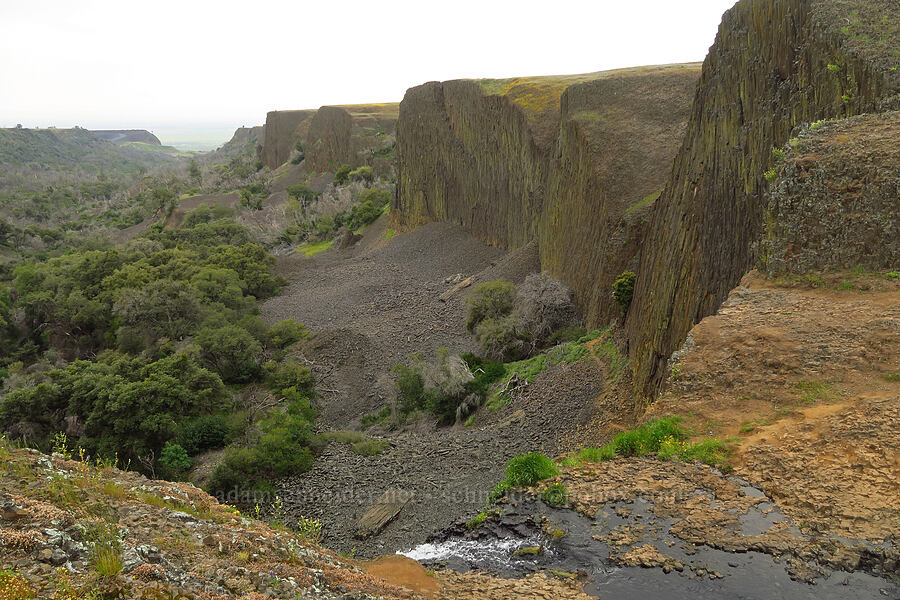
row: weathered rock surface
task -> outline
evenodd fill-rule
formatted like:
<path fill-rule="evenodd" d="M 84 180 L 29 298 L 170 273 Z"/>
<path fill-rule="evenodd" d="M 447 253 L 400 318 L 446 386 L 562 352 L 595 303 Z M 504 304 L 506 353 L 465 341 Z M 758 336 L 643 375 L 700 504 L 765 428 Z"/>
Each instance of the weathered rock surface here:
<path fill-rule="evenodd" d="M 261 158 L 265 166 L 274 169 L 283 164 L 288 160 L 296 140 L 295 133 L 298 127 L 304 122 L 312 118 L 316 110 L 288 110 L 286 111 L 270 111 L 267 115 L 264 130 L 264 137 Z"/>
<path fill-rule="evenodd" d="M 900 111 L 879 115 L 868 115 L 817 125 L 815 130 L 808 130 L 791 142 L 785 166 L 770 198 L 766 215 L 760 260 L 769 275 L 799 274 L 830 269 L 862 268 L 886 270 L 900 266 Z"/>
<path fill-rule="evenodd" d="M 786 144 L 794 127 L 802 123 L 900 108 L 900 72 L 891 69 L 900 40 L 900 4 L 890 0 L 743 0 L 725 14 L 715 43 L 705 61 L 686 136 L 665 189 L 654 209 L 648 240 L 642 252 L 638 278 L 628 322 L 636 390 L 645 396 L 654 393 L 665 374 L 666 360 L 679 347 L 692 325 L 715 310 L 756 260 L 768 185 L 764 173 L 773 166 L 773 148 Z"/>
<path fill-rule="evenodd" d="M 272 111 L 267 114 L 261 157 L 265 165 L 274 170 L 289 160 L 296 143 L 300 142 L 305 156 L 304 167 L 310 172 L 333 171 L 345 163 L 353 167 L 364 165 L 373 166 L 382 171 L 389 163 L 399 104 L 393 103 L 360 105 L 324 106 L 317 110 Z"/>
<path fill-rule="evenodd" d="M 399 177 L 391 219 L 398 228 L 410 228 L 431 221 L 448 221 L 462 226 L 486 243 L 514 249 L 538 239 L 542 266 L 574 288 L 590 325 L 604 322 L 618 311 L 609 295 L 609 283 L 628 266 L 635 266 L 647 212 L 640 202 L 661 189 L 682 134 L 698 72 L 696 65 L 668 65 L 569 76 L 430 83 L 410 89 L 401 104 L 397 136 Z"/>

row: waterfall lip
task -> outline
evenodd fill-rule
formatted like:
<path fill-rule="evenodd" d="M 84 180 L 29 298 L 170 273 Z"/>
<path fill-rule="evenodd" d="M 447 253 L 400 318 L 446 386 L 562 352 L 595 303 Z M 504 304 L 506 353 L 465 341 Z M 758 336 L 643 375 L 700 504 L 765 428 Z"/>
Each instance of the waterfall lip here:
<path fill-rule="evenodd" d="M 451 540 L 421 544 L 413 548 L 398 552 L 398 554 L 420 562 L 428 562 L 445 561 L 451 559 L 458 559 L 470 564 L 489 565 L 508 567 L 518 559 L 512 554 L 523 548 L 540 547 L 542 554 L 547 555 L 552 554 L 552 550 L 546 546 L 546 541 L 536 536 L 527 538 L 504 538 L 489 540 Z"/>

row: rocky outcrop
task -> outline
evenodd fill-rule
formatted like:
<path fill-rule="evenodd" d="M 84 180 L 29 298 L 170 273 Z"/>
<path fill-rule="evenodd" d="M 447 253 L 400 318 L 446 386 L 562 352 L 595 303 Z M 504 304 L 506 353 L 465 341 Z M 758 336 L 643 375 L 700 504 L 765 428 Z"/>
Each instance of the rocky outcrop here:
<path fill-rule="evenodd" d="M 892 65 L 899 42 L 900 5 L 892 0 L 743 0 L 725 14 L 715 43 L 705 61 L 686 136 L 667 184 L 654 209 L 647 240 L 643 248 L 634 297 L 627 324 L 636 389 L 640 395 L 652 396 L 665 374 L 666 359 L 680 346 L 691 326 L 714 311 L 757 259 L 768 184 L 764 175 L 773 165 L 773 149 L 787 143 L 793 128 L 805 122 L 891 109 L 900 106 L 900 75 Z"/>
<path fill-rule="evenodd" d="M 362 165 L 383 166 L 390 162 L 399 105 L 395 103 L 381 104 L 324 106 L 317 110 L 268 112 L 263 145 L 262 158 L 265 165 L 274 169 L 287 162 L 298 141 L 305 157 L 304 168 L 311 172 L 333 171 L 345 163 L 355 167 Z"/>
<path fill-rule="evenodd" d="M 264 130 L 264 139 L 261 158 L 265 166 L 273 170 L 287 161 L 296 141 L 296 130 L 303 123 L 315 115 L 316 110 L 291 110 L 287 111 L 272 111 L 267 114 Z"/>
<path fill-rule="evenodd" d="M 160 140 L 153 134 L 146 130 L 139 129 L 135 130 L 89 130 L 96 137 L 117 144 L 121 144 L 133 142 L 145 143 L 155 145 L 161 145 Z"/>
<path fill-rule="evenodd" d="M 649 203 L 662 187 L 681 138 L 699 70 L 697 65 L 668 65 L 571 76 L 431 83 L 409 89 L 401 105 L 398 127 L 398 186 L 391 217 L 397 228 L 409 228 L 431 221 L 449 221 L 462 226 L 487 243 L 515 250 L 532 240 L 539 240 L 542 267 L 574 288 L 588 323 L 595 326 L 618 313 L 608 289 L 617 274 L 636 263 Z"/>
<path fill-rule="evenodd" d="M 771 194 L 765 215 L 760 262 L 770 276 L 862 267 L 876 271 L 900 267 L 900 111 L 877 115 L 868 115 L 814 125 L 789 143 L 785 165 Z"/>
<path fill-rule="evenodd" d="M 264 126 L 256 126 L 252 127 L 241 127 L 236 130 L 231 139 L 220 147 L 216 149 L 213 155 L 223 158 L 232 157 L 251 152 L 261 154 L 265 137 L 265 130 Z"/>

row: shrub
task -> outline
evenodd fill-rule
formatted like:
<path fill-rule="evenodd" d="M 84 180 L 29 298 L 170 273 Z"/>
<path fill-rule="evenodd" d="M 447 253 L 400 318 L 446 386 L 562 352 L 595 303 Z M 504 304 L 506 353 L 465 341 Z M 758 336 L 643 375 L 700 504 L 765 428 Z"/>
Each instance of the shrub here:
<path fill-rule="evenodd" d="M 308 338 L 310 334 L 303 324 L 297 322 L 291 319 L 285 319 L 272 325 L 267 334 L 267 345 L 274 348 L 283 349 L 303 339 Z"/>
<path fill-rule="evenodd" d="M 286 191 L 289 197 L 297 200 L 304 204 L 308 204 L 314 200 L 319 195 L 307 185 L 304 183 L 298 183 L 298 184 L 287 186 Z"/>
<path fill-rule="evenodd" d="M 348 181 L 351 170 L 351 165 L 344 164 L 336 170 L 334 180 L 334 184 L 335 186 L 344 184 Z"/>
<path fill-rule="evenodd" d="M 188 421 L 181 425 L 175 439 L 178 446 L 183 448 L 190 455 L 194 455 L 207 450 L 221 448 L 227 445 L 232 437 L 233 427 L 228 416 L 221 414 L 204 415 Z"/>
<path fill-rule="evenodd" d="M 505 481 L 512 487 L 525 486 L 531 486 L 540 481 L 556 476 L 560 473 L 554 462 L 544 454 L 535 452 L 515 457 L 509 461 L 505 471 L 506 477 Z"/>
<path fill-rule="evenodd" d="M 516 318 L 512 315 L 499 318 L 488 318 L 479 322 L 475 329 L 475 337 L 481 345 L 486 356 L 501 361 L 517 360 L 525 354 L 526 343 L 519 335 Z"/>
<path fill-rule="evenodd" d="M 200 346 L 202 358 L 220 374 L 224 382 L 239 383 L 246 383 L 256 378 L 259 374 L 259 359 L 262 349 L 258 341 L 246 330 L 235 325 L 227 325 L 217 328 L 205 327 L 199 331 L 196 337 L 196 342 Z"/>
<path fill-rule="evenodd" d="M 269 361 L 264 364 L 264 371 L 266 372 L 265 383 L 270 390 L 279 391 L 288 388 L 294 388 L 302 392 L 311 392 L 314 384 L 314 378 L 310 370 L 306 367 L 292 360 L 288 359 L 280 363 Z"/>
<path fill-rule="evenodd" d="M 635 272 L 626 271 L 617 277 L 612 287 L 613 291 L 613 297 L 626 314 L 627 313 L 633 298 L 634 288 L 636 277 Z"/>
<path fill-rule="evenodd" d="M 566 487 L 560 483 L 554 483 L 547 487 L 541 494 L 541 499 L 550 506 L 564 506 L 568 500 L 568 493 Z"/>
<path fill-rule="evenodd" d="M 477 357 L 470 353 L 462 354 L 460 358 L 465 361 L 469 369 L 473 376 L 473 379 L 468 385 L 467 391 L 485 397 L 487 394 L 492 384 L 501 379 L 505 373 L 505 368 L 503 363 Z"/>
<path fill-rule="evenodd" d="M 565 342 L 573 342 L 584 343 L 591 340 L 592 338 L 585 339 L 589 334 L 583 326 L 570 326 L 561 327 L 552 333 L 547 340 L 548 345 L 553 345 Z"/>
<path fill-rule="evenodd" d="M 424 408 L 425 400 L 425 389 L 424 380 L 419 370 L 415 365 L 411 367 L 404 365 L 395 365 L 392 370 L 396 376 L 395 386 L 397 390 L 398 411 L 404 416 L 416 410 Z"/>
<path fill-rule="evenodd" d="M 515 313 L 517 317 L 519 330 L 523 332 L 525 336 L 536 344 L 542 343 L 555 331 L 571 323 L 575 317 L 575 310 L 572 291 L 562 282 L 541 274 L 532 274 L 517 288 L 515 299 Z"/>
<path fill-rule="evenodd" d="M 477 285 L 467 299 L 468 311 L 466 327 L 469 332 L 474 332 L 477 326 L 486 319 L 497 319 L 508 316 L 512 313 L 514 307 L 515 293 L 515 288 L 513 284 L 504 280 L 495 280 Z"/>
<path fill-rule="evenodd" d="M 349 176 L 352 181 L 363 181 L 370 183 L 373 181 L 375 176 L 373 167 L 369 166 L 361 166 L 350 172 Z"/>
<path fill-rule="evenodd" d="M 179 479 L 191 466 L 192 462 L 188 455 L 187 451 L 181 446 L 167 441 L 163 447 L 159 460 L 159 463 L 163 468 L 167 475 L 175 479 Z"/>

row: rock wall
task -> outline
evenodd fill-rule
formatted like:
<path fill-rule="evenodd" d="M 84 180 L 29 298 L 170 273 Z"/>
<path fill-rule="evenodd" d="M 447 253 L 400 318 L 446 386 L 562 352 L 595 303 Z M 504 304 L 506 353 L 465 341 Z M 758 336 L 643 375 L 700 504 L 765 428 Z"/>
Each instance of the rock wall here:
<path fill-rule="evenodd" d="M 587 323 L 601 325 L 620 315 L 620 307 L 611 300 L 611 286 L 617 276 L 627 270 L 636 271 L 649 213 L 670 171 L 672 160 L 684 134 L 699 68 L 674 66 L 655 70 L 636 70 L 569 87 L 561 98 L 561 123 L 558 155 L 552 160 L 547 196 L 540 227 L 540 250 L 543 267 L 572 286 L 579 298 Z"/>
<path fill-rule="evenodd" d="M 770 276 L 862 267 L 876 271 L 900 268 L 900 112 L 889 112 L 818 124 L 802 133 L 789 144 L 784 168 L 771 194 L 765 214 L 760 263 Z"/>
<path fill-rule="evenodd" d="M 267 114 L 264 130 L 264 140 L 261 155 L 261 159 L 266 167 L 274 169 L 285 163 L 289 158 L 297 138 L 295 132 L 302 123 L 312 118 L 315 114 L 316 110 L 290 110 L 288 111 L 272 111 Z"/>
<path fill-rule="evenodd" d="M 395 227 L 408 229 L 431 221 L 449 221 L 462 226 L 487 243 L 513 250 L 535 239 L 539 240 L 542 267 L 574 288 L 589 325 L 601 324 L 619 311 L 610 297 L 609 284 L 628 266 L 635 266 L 648 210 L 642 201 L 661 189 L 684 130 L 699 71 L 698 65 L 669 65 L 572 76 L 430 83 L 409 89 L 400 107 L 400 119 L 397 126 L 398 184 L 391 215 Z"/>
<path fill-rule="evenodd" d="M 311 172 L 333 171 L 345 163 L 355 167 L 366 164 L 378 167 L 381 162 L 388 163 L 391 158 L 399 106 L 395 103 L 383 104 L 324 106 L 316 110 L 290 111 L 276 111 L 268 113 L 263 144 L 262 159 L 265 165 L 274 170 L 289 160 L 296 143 L 300 143 L 305 156 L 304 169 Z"/>
<path fill-rule="evenodd" d="M 654 209 L 647 240 L 643 248 L 633 302 L 627 324 L 637 394 L 651 397 L 664 377 L 667 358 L 680 346 L 691 326 L 716 309 L 756 260 L 768 187 L 764 173 L 772 167 L 773 148 L 786 144 L 795 125 L 827 118 L 837 118 L 898 107 L 898 72 L 890 70 L 899 42 L 900 4 L 893 0 L 742 0 L 725 14 L 715 42 L 705 62 L 686 135 L 667 184 Z"/>

